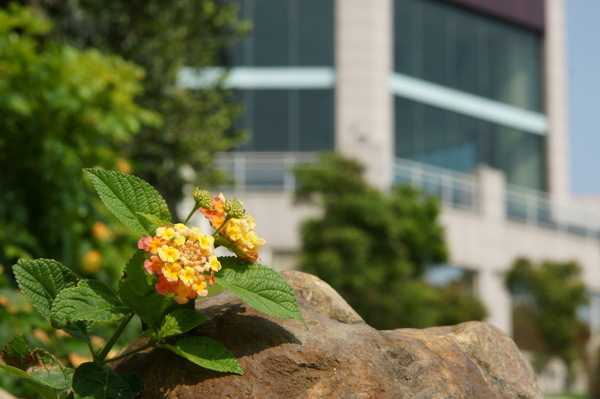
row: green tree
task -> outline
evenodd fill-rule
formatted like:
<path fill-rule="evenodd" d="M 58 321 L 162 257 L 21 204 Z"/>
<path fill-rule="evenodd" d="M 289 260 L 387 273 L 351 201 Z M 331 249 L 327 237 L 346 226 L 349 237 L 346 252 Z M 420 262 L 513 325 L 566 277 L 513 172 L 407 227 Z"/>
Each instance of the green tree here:
<path fill-rule="evenodd" d="M 505 277 L 505 284 L 511 293 L 520 313 L 529 315 L 527 319 L 535 324 L 528 330 L 535 332 L 537 336 L 536 345 L 533 349 L 538 351 L 538 369 L 543 368 L 549 358 L 555 356 L 564 361 L 568 371 L 567 384 L 574 378 L 574 361 L 582 355 L 579 337 L 581 333 L 581 324 L 577 317 L 577 309 L 582 305 L 587 304 L 587 292 L 584 284 L 581 279 L 581 268 L 576 262 L 543 262 L 537 265 L 525 258 L 520 258 L 515 261 Z M 532 341 L 527 337 L 515 336 L 516 343 Z M 526 327 L 515 324 L 515 328 L 525 331 Z"/>
<path fill-rule="evenodd" d="M 128 143 L 142 126 L 157 125 L 160 121 L 158 115 L 137 105 L 135 99 L 141 92 L 142 69 L 118 57 L 105 55 L 97 50 L 82 51 L 66 45 L 60 45 L 47 38 L 51 28 L 51 23 L 28 8 L 12 5 L 0 11 L 0 119 L 2 126 L 0 137 L 0 221 L 0 263 L 8 266 L 17 257 L 53 257 L 74 267 L 93 246 L 91 242 L 106 240 L 112 233 L 94 236 L 93 222 L 103 219 L 103 211 L 97 205 L 87 206 L 94 197 L 90 189 L 81 185 L 82 168 L 93 166 L 114 168 L 122 155 L 113 146 Z"/>
<path fill-rule="evenodd" d="M 446 261 L 448 256 L 442 228 L 436 221 L 439 211 L 438 202 L 409 187 L 401 186 L 395 187 L 388 196 L 369 186 L 362 177 L 363 168 L 360 164 L 333 154 L 323 154 L 319 162 L 298 167 L 296 173 L 298 183 L 296 193 L 296 200 L 319 205 L 323 210 L 322 216 L 305 221 L 302 227 L 303 250 L 300 261 L 302 269 L 319 276 L 332 285 L 369 324 L 378 328 L 423 327 L 437 324 L 442 319 L 439 311 L 442 294 L 440 290 L 427 284 L 423 278 L 428 266 Z"/>
<path fill-rule="evenodd" d="M 238 4 L 225 5 L 219 0 L 143 0 L 113 0 L 109 3 L 85 0 L 72 1 L 28 0 L 46 11 L 57 25 L 56 37 L 81 48 L 93 47 L 118 55 L 144 68 L 146 75 L 144 82 L 145 94 L 139 101 L 142 106 L 160 113 L 165 120 L 161 127 L 144 126 L 134 142 L 127 144 L 128 158 L 132 160 L 135 173 L 158 189 L 174 213 L 182 197 L 182 190 L 186 183 L 202 186 L 215 183 L 220 175 L 214 171 L 213 153 L 226 150 L 242 140 L 243 134 L 232 126 L 241 111 L 241 106 L 233 102 L 231 91 L 223 89 L 218 81 L 213 87 L 200 90 L 189 90 L 177 85 L 177 77 L 182 67 L 202 67 L 226 65 L 227 49 L 248 30 L 249 25 L 238 20 Z"/>
<path fill-rule="evenodd" d="M 160 124 L 160 116 L 138 105 L 135 100 L 142 90 L 143 70 L 119 57 L 106 55 L 97 50 L 79 50 L 73 47 L 59 44 L 49 38 L 51 22 L 31 9 L 13 4 L 0 10 L 0 138 L 0 257 L 0 347 L 16 333 L 23 333 L 32 345 L 52 349 L 68 365 L 67 355 L 81 349 L 78 344 L 65 344 L 64 338 L 55 334 L 18 290 L 14 289 L 10 267 L 18 257 L 55 257 L 87 277 L 93 274 L 105 280 L 114 280 L 123 272 L 115 267 L 130 254 L 133 240 L 125 240 L 131 236 L 106 211 L 91 188 L 82 183 L 82 168 L 95 166 L 111 169 L 123 164 L 123 154 L 114 147 L 132 141 L 140 127 Z M 0 386 L 7 389 L 14 386 L 12 379 L 3 374 L 0 378 Z M 22 397 L 33 397 L 32 392 L 15 390 Z"/>

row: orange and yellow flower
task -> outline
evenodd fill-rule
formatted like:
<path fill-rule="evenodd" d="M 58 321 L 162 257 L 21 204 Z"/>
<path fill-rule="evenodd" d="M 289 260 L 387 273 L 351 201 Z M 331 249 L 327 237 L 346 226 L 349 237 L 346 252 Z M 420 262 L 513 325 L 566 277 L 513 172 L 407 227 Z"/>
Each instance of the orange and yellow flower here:
<path fill-rule="evenodd" d="M 222 193 L 218 196 L 213 197 L 214 206 L 210 209 L 200 207 L 200 210 L 210 222 L 213 228 L 222 236 L 231 242 L 238 250 L 235 254 L 247 260 L 255 261 L 260 257 L 258 249 L 267 242 L 258 236 L 255 231 L 256 221 L 249 215 L 244 214 L 237 217 L 228 217 L 226 210 L 225 212 L 226 201 Z"/>
<path fill-rule="evenodd" d="M 155 237 L 143 237 L 138 243 L 139 248 L 152 255 L 149 259 L 145 261 L 144 266 L 148 273 L 158 275 L 158 282 L 154 287 L 161 295 L 175 294 L 174 300 L 180 303 L 185 303 L 194 298 L 207 295 L 207 281 L 211 286 L 214 281 L 214 273 L 222 268 L 214 253 L 214 238 L 209 235 L 204 235 L 198 228 L 189 228 L 181 223 L 174 226 L 162 226 L 157 228 Z"/>

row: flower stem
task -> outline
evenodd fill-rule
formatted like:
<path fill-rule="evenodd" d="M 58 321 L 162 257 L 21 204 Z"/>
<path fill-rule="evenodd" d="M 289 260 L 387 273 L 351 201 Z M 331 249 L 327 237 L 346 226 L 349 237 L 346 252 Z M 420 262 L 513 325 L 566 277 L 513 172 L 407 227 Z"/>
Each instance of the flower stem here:
<path fill-rule="evenodd" d="M 119 360 L 146 349 L 155 345 L 157 343 L 153 340 L 137 348 L 113 358 L 107 359 L 102 361 L 103 364 Z"/>
<path fill-rule="evenodd" d="M 125 319 L 121 323 L 102 350 L 98 354 L 95 358 L 95 362 L 104 363 L 104 360 L 108 354 L 131 320 L 134 314 L 133 313 Z"/>
<path fill-rule="evenodd" d="M 197 203 L 195 203 L 194 207 L 190 213 L 189 213 L 187 217 L 183 223 L 185 225 L 187 225 L 188 222 L 194 213 L 198 210 L 199 206 L 199 204 Z"/>
<path fill-rule="evenodd" d="M 233 218 L 232 216 L 228 215 L 227 215 L 225 219 L 221 225 L 219 227 L 213 234 L 214 237 L 216 238 L 220 233 L 220 232 L 227 223 L 227 222 Z"/>

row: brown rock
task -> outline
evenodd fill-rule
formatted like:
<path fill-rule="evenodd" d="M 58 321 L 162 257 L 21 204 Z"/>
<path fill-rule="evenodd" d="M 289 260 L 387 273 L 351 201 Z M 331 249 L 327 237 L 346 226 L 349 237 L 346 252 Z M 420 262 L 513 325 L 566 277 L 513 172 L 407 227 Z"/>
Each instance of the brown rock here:
<path fill-rule="evenodd" d="M 155 349 L 133 355 L 116 366 L 120 372 L 135 371 L 143 380 L 142 398 L 363 398 L 542 398 L 532 370 L 511 339 L 498 329 L 485 323 L 471 322 L 449 327 L 438 327 L 424 330 L 406 329 L 379 331 L 368 326 L 331 287 L 316 277 L 299 272 L 283 272 L 284 276 L 295 289 L 301 310 L 310 327 L 306 328 L 300 321 L 273 318 L 250 308 L 228 291 L 197 302 L 198 310 L 207 314 L 213 319 L 194 332 L 217 339 L 234 353 L 245 372 L 244 376 L 219 373 L 201 368 L 165 350 Z"/>

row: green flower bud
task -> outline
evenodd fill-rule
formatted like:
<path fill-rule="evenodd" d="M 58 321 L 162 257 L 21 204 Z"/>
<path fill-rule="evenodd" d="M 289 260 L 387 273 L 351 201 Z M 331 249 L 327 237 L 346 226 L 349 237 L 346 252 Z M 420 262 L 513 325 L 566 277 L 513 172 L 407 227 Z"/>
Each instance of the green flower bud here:
<path fill-rule="evenodd" d="M 212 196 L 212 195 L 209 191 L 201 189 L 197 187 L 196 187 L 193 192 L 193 197 L 197 204 L 201 207 L 205 209 L 212 209 L 214 206 L 214 202 Z"/>
<path fill-rule="evenodd" d="M 237 219 L 242 218 L 245 214 L 245 208 L 244 210 L 243 205 L 241 202 L 234 198 L 233 200 L 228 200 L 224 203 L 223 208 L 223 209 L 227 214 L 229 216 Z"/>

